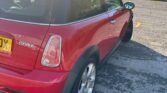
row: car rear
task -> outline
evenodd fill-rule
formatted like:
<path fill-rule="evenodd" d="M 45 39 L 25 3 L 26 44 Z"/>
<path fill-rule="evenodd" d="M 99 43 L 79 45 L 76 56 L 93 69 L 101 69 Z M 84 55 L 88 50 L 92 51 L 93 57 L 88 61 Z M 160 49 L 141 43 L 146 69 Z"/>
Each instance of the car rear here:
<path fill-rule="evenodd" d="M 60 65 L 61 45 L 61 37 L 58 35 L 52 35 L 49 39 L 45 40 L 50 26 L 52 0 L 0 0 L 0 56 L 0 93 L 52 93 L 56 93 L 54 92 L 60 93 L 62 89 L 68 74 L 68 72 L 54 72 L 41 70 L 36 68 L 38 55 L 41 51 L 41 47 L 44 43 L 46 47 L 42 51 L 43 55 L 41 59 L 40 64 L 46 67 L 55 67 Z M 55 59 L 57 61 L 51 61 Z M 55 58 L 52 54 L 54 54 Z"/>
<path fill-rule="evenodd" d="M 50 14 L 49 16 L 50 8 L 50 3 L 52 2 L 48 2 L 45 0 L 1 0 L 0 7 L 0 64 L 7 65 L 9 66 L 27 70 L 33 70 L 34 67 L 36 63 L 36 59 L 41 46 L 47 32 L 49 28 Z"/>

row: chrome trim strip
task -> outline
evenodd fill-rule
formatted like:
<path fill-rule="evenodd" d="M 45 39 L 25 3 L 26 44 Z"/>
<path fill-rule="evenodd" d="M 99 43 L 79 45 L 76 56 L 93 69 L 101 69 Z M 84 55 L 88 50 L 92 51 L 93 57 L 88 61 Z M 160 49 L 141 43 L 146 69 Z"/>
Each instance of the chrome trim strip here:
<path fill-rule="evenodd" d="M 79 23 L 93 18 L 100 16 L 106 13 L 107 15 L 107 11 L 100 14 L 97 14 L 97 15 L 86 18 L 79 20 L 78 20 L 71 22 L 63 24 L 49 24 L 52 26 L 59 26 L 70 25 L 75 23 Z"/>
<path fill-rule="evenodd" d="M 51 24 L 39 23 L 33 22 L 29 22 L 17 20 L 4 18 L 0 17 L 0 20 L 4 20 L 16 22 L 29 24 L 40 25 L 47 25 L 47 26 Z"/>

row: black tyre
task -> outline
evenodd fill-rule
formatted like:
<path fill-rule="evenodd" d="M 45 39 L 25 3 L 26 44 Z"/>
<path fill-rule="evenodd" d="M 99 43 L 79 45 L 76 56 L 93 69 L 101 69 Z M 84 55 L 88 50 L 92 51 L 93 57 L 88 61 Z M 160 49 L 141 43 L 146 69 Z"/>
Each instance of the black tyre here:
<path fill-rule="evenodd" d="M 89 59 L 87 63 L 84 65 L 79 74 L 76 80 L 72 90 L 72 93 L 93 93 L 95 81 L 96 79 L 96 71 L 97 73 L 96 69 L 97 71 L 96 62 L 97 64 L 96 60 L 92 59 Z"/>
<path fill-rule="evenodd" d="M 133 21 L 130 21 L 129 25 L 128 26 L 127 30 L 124 35 L 122 39 L 122 42 L 126 42 L 125 43 L 130 41 L 132 37 L 133 31 Z"/>

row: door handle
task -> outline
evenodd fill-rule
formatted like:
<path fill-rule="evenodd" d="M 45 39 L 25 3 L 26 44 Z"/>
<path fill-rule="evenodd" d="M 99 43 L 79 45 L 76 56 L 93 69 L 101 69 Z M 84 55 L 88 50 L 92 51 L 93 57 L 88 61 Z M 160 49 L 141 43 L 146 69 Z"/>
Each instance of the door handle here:
<path fill-rule="evenodd" d="M 116 22 L 116 20 L 111 20 L 110 22 L 111 24 L 115 24 Z"/>

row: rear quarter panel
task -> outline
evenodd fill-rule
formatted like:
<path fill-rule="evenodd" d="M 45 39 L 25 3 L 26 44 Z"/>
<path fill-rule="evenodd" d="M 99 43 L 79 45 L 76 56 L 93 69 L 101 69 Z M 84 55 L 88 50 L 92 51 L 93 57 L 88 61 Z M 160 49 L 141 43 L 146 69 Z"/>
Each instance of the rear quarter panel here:
<path fill-rule="evenodd" d="M 74 65 L 80 57 L 84 52 L 85 51 L 92 46 L 96 46 L 99 48 L 104 46 L 100 46 L 100 45 L 105 39 L 105 35 L 108 35 L 106 34 L 102 34 L 102 31 L 108 30 L 109 29 L 103 26 L 106 26 L 108 23 L 108 15 L 105 13 L 88 19 L 73 23 L 61 25 L 51 25 L 49 32 L 46 37 L 43 44 L 38 57 L 36 68 L 47 70 L 60 71 L 70 71 L 73 67 Z M 57 34 L 62 36 L 63 40 L 62 47 L 62 58 L 60 67 L 54 69 L 41 66 L 40 61 L 41 61 L 42 53 L 49 38 L 49 37 L 54 34 Z M 131 16 L 126 16 L 129 17 Z M 104 55 L 99 55 L 102 56 Z"/>

